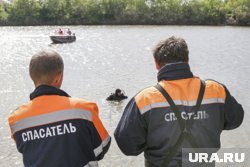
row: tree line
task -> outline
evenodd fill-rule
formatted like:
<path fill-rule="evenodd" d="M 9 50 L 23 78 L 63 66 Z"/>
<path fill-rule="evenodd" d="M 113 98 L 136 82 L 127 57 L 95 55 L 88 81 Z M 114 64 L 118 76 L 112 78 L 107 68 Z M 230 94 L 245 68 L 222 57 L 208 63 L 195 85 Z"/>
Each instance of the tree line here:
<path fill-rule="evenodd" d="M 0 5 L 0 25 L 98 25 L 102 24 L 121 25 L 127 24 L 126 25 L 174 25 L 235 25 L 250 26 L 250 0 L 15 0 L 11 4 L 2 2 Z"/>

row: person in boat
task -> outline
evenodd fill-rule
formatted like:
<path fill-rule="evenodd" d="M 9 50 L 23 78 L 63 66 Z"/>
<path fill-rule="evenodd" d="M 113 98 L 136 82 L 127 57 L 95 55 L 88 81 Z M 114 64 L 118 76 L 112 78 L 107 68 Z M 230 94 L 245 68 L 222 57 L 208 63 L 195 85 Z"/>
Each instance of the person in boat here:
<path fill-rule="evenodd" d="M 63 30 L 62 32 L 61 28 L 59 28 L 58 33 L 59 35 L 63 35 Z"/>
<path fill-rule="evenodd" d="M 96 103 L 82 99 L 70 97 L 66 92 L 60 89 L 63 79 L 63 74 L 64 66 L 62 57 L 56 52 L 52 50 L 45 50 L 35 54 L 31 59 L 29 67 L 30 75 L 36 88 L 30 95 L 31 101 L 21 106 L 11 114 L 8 120 L 11 131 L 12 137 L 15 141 L 18 150 L 23 156 L 23 162 L 25 167 L 29 167 L 33 166 L 38 167 L 91 167 L 98 166 L 98 161 L 102 159 L 110 147 L 111 138 L 104 127 L 98 115 L 98 108 Z"/>
<path fill-rule="evenodd" d="M 147 88 L 141 91 L 130 100 L 126 107 L 115 131 L 114 136 L 119 147 L 125 155 L 138 155 L 144 152 L 145 162 L 145 167 L 182 167 L 182 157 L 185 163 L 189 160 L 182 156 L 182 148 L 215 148 L 217 151 L 220 147 L 220 137 L 223 130 L 229 130 L 234 129 L 240 126 L 243 120 L 244 115 L 244 111 L 242 107 L 230 93 L 226 86 L 213 80 L 202 80 L 191 72 L 189 64 L 189 52 L 188 47 L 184 39 L 172 36 L 159 42 L 154 48 L 153 53 L 155 64 L 158 71 L 158 84 Z M 202 166 L 198 164 L 187 165 L 188 166 Z"/>
<path fill-rule="evenodd" d="M 116 89 L 114 94 L 113 92 L 109 97 L 108 96 L 106 100 L 111 101 L 119 101 L 125 99 L 129 98 L 128 97 L 124 95 L 124 94 L 121 89 Z"/>
<path fill-rule="evenodd" d="M 70 29 L 68 27 L 67 32 L 67 33 L 70 37 L 72 34 L 72 33 Z"/>

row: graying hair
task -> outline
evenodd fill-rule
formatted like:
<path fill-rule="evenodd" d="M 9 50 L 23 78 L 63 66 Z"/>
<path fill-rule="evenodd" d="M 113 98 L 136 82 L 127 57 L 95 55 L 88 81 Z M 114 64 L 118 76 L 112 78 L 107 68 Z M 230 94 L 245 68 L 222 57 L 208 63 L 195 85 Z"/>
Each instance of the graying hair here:
<path fill-rule="evenodd" d="M 62 57 L 55 51 L 51 50 L 43 50 L 33 55 L 30 62 L 29 66 L 29 70 L 30 76 L 34 82 L 38 81 L 46 83 L 51 83 L 55 76 L 60 73 L 63 72 L 64 68 L 64 65 Z"/>
<path fill-rule="evenodd" d="M 165 64 L 179 62 L 188 62 L 189 60 L 189 52 L 188 47 L 184 39 L 182 38 L 178 38 L 174 36 L 171 37 L 163 40 L 162 40 L 154 47 L 153 51 L 153 55 L 156 62 L 157 63 L 161 66 L 160 67 L 164 66 Z"/>

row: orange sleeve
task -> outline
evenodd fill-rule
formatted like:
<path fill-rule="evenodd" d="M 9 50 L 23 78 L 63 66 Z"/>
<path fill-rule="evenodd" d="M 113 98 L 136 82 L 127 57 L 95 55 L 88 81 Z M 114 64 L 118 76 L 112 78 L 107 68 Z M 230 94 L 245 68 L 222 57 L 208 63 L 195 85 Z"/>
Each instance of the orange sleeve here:
<path fill-rule="evenodd" d="M 107 131 L 103 125 L 99 117 L 99 113 L 98 115 L 99 111 L 98 108 L 96 104 L 94 104 L 92 108 L 92 113 L 93 115 L 92 120 L 93 118 L 93 123 L 100 136 L 103 142 L 103 140 L 108 136 L 108 132 Z"/>

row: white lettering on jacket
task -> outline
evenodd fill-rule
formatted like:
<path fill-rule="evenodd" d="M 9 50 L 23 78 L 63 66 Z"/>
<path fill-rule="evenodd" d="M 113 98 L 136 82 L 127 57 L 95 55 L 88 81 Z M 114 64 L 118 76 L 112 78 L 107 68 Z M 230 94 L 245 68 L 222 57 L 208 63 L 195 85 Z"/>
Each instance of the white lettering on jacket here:
<path fill-rule="evenodd" d="M 67 124 L 65 123 L 60 125 L 54 126 L 52 126 L 44 128 L 36 129 L 28 131 L 22 133 L 22 138 L 24 143 L 25 142 L 38 139 L 46 138 L 55 136 L 68 134 L 73 133 L 75 133 L 77 129 L 76 127 L 71 124 L 73 123 L 69 123 Z"/>
<path fill-rule="evenodd" d="M 190 120 L 192 117 L 192 115 L 194 120 L 199 119 L 205 119 L 209 118 L 209 116 L 206 111 L 198 111 L 194 116 L 194 112 L 190 113 L 186 113 L 184 110 L 182 113 L 181 111 L 181 115 L 182 119 L 186 120 Z M 170 122 L 177 120 L 177 116 L 176 118 L 175 113 L 171 112 L 166 114 L 165 115 L 165 121 Z"/>

